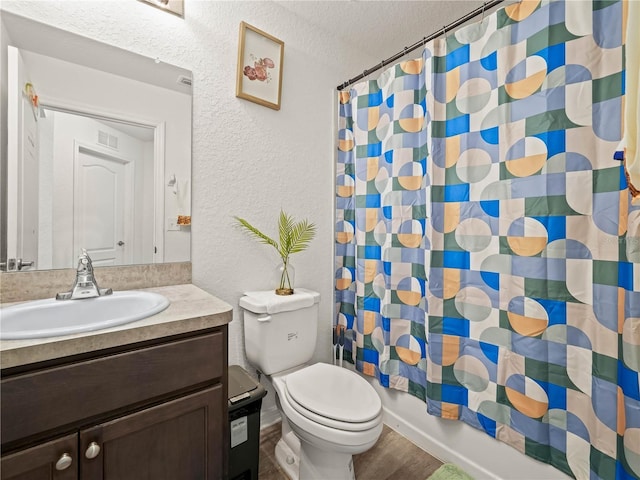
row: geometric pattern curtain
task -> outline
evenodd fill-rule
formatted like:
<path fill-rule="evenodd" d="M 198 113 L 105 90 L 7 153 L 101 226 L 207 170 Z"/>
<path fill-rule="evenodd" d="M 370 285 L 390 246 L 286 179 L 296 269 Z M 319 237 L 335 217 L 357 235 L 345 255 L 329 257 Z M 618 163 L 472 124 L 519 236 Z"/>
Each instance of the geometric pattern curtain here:
<path fill-rule="evenodd" d="M 401 63 L 385 71 L 379 79 L 361 83 L 340 95 L 339 136 L 337 173 L 336 276 L 337 323 L 347 329 L 347 336 L 354 341 L 346 344 L 347 358 L 353 355 L 359 370 L 378 379 L 383 386 L 397 388 L 426 400 L 426 309 L 425 302 L 426 256 L 429 246 L 425 244 L 427 179 L 426 174 L 427 153 L 425 79 L 422 59 Z"/>
<path fill-rule="evenodd" d="M 529 1 L 509 6 L 468 27 L 426 45 L 422 59 L 393 66 L 378 79 L 361 83 L 341 94 L 337 190 L 336 281 L 337 323 L 346 327 L 356 368 L 388 385 L 425 399 L 429 414 L 465 422 L 510 445 L 577 478 L 627 479 L 640 477 L 640 211 L 631 205 L 623 167 L 613 156 L 621 137 L 624 93 L 624 35 L 626 3 L 622 1 Z"/>
<path fill-rule="evenodd" d="M 531 2 L 504 8 L 483 23 L 433 45 L 431 85 L 432 139 L 434 146 L 432 159 L 432 243 L 429 298 L 428 412 L 448 418 L 460 418 L 524 452 L 579 478 L 624 478 L 625 465 L 624 444 L 630 449 L 630 459 L 639 453 L 638 430 L 627 428 L 640 420 L 638 409 L 638 365 L 627 368 L 620 348 L 625 321 L 637 324 L 640 313 L 630 302 L 634 294 L 634 266 L 625 257 L 624 244 L 628 213 L 628 194 L 619 162 L 612 159 L 621 135 L 623 81 L 622 2 Z M 640 344 L 637 329 L 630 341 Z"/>

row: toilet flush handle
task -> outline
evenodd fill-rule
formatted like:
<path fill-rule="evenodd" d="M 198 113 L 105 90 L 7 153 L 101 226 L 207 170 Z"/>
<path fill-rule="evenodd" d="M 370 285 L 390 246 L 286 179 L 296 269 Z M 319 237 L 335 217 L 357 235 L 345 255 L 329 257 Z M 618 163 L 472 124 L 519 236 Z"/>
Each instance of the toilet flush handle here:
<path fill-rule="evenodd" d="M 271 321 L 271 316 L 269 315 L 263 315 L 265 316 L 260 316 L 256 319 L 260 322 L 267 322 Z"/>

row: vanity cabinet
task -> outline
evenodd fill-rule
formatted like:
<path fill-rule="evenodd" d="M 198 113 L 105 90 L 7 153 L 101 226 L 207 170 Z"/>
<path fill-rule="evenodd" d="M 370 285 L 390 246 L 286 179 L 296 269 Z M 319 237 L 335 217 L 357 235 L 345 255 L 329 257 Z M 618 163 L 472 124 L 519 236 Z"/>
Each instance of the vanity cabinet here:
<path fill-rule="evenodd" d="M 228 422 L 227 417 L 227 325 L 203 331 L 92 353 L 17 372 L 3 370 L 2 382 L 1 429 L 2 453 L 0 479 L 5 480 L 101 480 L 163 480 L 200 480 L 225 478 L 227 469 Z"/>
<path fill-rule="evenodd" d="M 221 402 L 222 392 L 218 386 L 109 422 L 84 430 L 80 432 L 80 464 L 81 478 L 89 480 L 109 479 L 113 480 L 166 479 L 197 479 L 218 478 L 207 471 L 217 465 L 221 467 L 220 458 L 216 458 L 216 452 L 220 450 L 220 442 L 216 442 L 216 429 L 222 427 L 209 420 L 215 418 Z"/>
<path fill-rule="evenodd" d="M 54 440 L 40 444 L 13 454 L 3 456 L 0 465 L 0 473 L 3 480 L 74 480 L 78 478 L 78 470 L 74 460 L 78 458 L 77 452 L 78 446 L 76 433 Z"/>

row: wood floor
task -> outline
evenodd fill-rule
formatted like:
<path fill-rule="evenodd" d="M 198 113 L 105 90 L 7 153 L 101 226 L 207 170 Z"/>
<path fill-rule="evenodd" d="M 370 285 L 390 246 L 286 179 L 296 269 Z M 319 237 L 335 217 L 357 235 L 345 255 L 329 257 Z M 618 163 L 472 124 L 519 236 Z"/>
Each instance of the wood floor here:
<path fill-rule="evenodd" d="M 414 480 L 424 480 L 443 463 L 433 457 L 396 432 L 385 425 L 382 434 L 375 446 L 368 451 L 354 457 L 354 465 L 357 480 L 384 480 L 391 479 Z M 280 422 L 261 431 L 259 480 L 288 480 L 287 476 L 279 467 L 275 458 L 275 446 L 280 437 Z"/>

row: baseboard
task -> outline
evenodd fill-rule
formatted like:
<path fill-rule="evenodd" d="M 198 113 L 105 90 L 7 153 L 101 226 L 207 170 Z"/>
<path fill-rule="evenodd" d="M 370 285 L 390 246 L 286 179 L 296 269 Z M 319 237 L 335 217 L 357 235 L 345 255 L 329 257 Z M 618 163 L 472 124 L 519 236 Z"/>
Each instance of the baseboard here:
<path fill-rule="evenodd" d="M 414 426 L 385 407 L 383 407 L 383 420 L 384 424 L 396 431 L 433 456 L 445 463 L 454 463 L 475 478 L 490 479 L 495 479 L 499 480 L 500 478 L 485 468 L 470 460 L 436 439 L 417 429 Z"/>
<path fill-rule="evenodd" d="M 264 408 L 261 410 L 260 423 L 260 428 L 262 429 L 270 427 L 276 423 L 281 421 L 281 417 L 279 411 L 275 405 L 271 408 Z"/>

